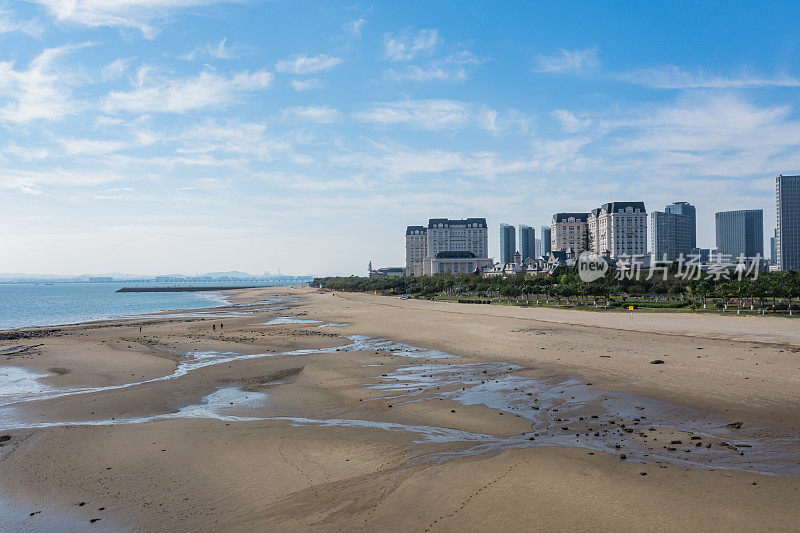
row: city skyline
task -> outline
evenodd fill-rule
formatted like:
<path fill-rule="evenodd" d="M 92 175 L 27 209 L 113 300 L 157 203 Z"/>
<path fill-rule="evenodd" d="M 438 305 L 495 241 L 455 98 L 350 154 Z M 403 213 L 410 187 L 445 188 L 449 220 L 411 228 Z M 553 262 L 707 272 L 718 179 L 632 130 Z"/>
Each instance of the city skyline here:
<path fill-rule="evenodd" d="M 382 238 L 432 215 L 460 218 L 479 215 L 490 220 L 489 250 L 499 249 L 496 223 L 506 221 L 541 227 L 557 211 L 597 208 L 597 199 L 636 199 L 651 207 L 687 200 L 697 207 L 698 247 L 714 247 L 714 213 L 721 210 L 764 209 L 765 243 L 776 225 L 774 177 L 800 172 L 800 115 L 795 93 L 800 85 L 800 54 L 792 36 L 800 5 L 722 7 L 668 3 L 632 9 L 584 3 L 543 5 L 436 3 L 373 3 L 132 0 L 123 3 L 38 1 L 0 3 L 0 126 L 5 134 L 0 142 L 1 272 L 76 274 L 218 271 L 222 270 L 308 272 L 322 275 L 361 272 L 369 258 L 377 265 L 402 265 L 402 241 Z"/>

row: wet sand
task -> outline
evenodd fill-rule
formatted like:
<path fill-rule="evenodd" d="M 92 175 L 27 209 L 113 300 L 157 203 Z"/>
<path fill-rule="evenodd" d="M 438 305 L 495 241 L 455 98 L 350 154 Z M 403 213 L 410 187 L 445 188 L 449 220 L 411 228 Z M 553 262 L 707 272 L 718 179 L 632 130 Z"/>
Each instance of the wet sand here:
<path fill-rule="evenodd" d="M 11 347 L 16 355 L 0 355 L 0 437 L 11 437 L 0 442 L 0 527 L 75 530 L 92 527 L 119 530 L 464 530 L 508 528 L 546 530 L 794 529 L 800 516 L 800 329 L 793 320 L 658 314 L 635 315 L 461 305 L 279 287 L 233 292 L 230 308 L 180 312 L 62 328 L 0 342 L 0 352 Z"/>

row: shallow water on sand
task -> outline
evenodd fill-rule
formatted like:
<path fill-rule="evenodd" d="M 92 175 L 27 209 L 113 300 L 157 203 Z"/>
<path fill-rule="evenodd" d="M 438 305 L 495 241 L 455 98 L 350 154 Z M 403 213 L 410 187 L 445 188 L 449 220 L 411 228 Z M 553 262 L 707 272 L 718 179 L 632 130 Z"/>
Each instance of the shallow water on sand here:
<path fill-rule="evenodd" d="M 694 467 L 731 469 L 777 475 L 800 476 L 800 440 L 772 435 L 758 428 L 737 430 L 726 427 L 726 422 L 708 414 L 666 402 L 599 389 L 576 379 L 534 378 L 518 375 L 522 367 L 505 363 L 459 363 L 453 354 L 352 334 L 345 346 L 271 353 L 246 354 L 202 351 L 190 352 L 171 374 L 148 380 L 114 386 L 67 389 L 48 388 L 38 381 L 44 376 L 20 369 L 0 375 L 0 429 L 28 429 L 72 425 L 134 424 L 176 418 L 208 418 L 232 422 L 255 421 L 282 421 L 301 425 L 369 428 L 415 433 L 421 443 L 462 442 L 467 446 L 460 450 L 444 452 L 435 451 L 416 460 L 440 462 L 456 457 L 481 454 L 505 449 L 538 446 L 569 446 L 627 456 L 627 460 L 670 463 Z M 303 355 L 330 355 L 349 351 L 385 352 L 413 359 L 427 359 L 426 363 L 404 365 L 380 376 L 365 386 L 386 394 L 377 400 L 392 399 L 394 406 L 417 401 L 448 400 L 464 406 L 484 406 L 507 416 L 522 417 L 530 422 L 530 430 L 520 435 L 491 435 L 448 428 L 365 420 L 262 416 L 269 400 L 266 394 L 225 387 L 203 398 L 200 403 L 183 407 L 175 412 L 135 418 L 86 421 L 32 421 L 17 412 L 15 406 L 33 401 L 128 388 L 154 382 L 175 379 L 206 366 L 265 357 L 287 357 Z"/>

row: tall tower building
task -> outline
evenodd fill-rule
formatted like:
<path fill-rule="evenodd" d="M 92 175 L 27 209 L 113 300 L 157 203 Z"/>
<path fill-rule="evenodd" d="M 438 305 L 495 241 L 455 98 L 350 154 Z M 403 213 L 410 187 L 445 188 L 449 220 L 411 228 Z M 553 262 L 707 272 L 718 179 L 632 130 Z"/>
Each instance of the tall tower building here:
<path fill-rule="evenodd" d="M 523 261 L 528 260 L 526 259 L 536 257 L 536 247 L 535 228 L 525 225 L 519 225 L 518 231 L 519 235 L 519 245 L 518 250 L 520 253 Z"/>
<path fill-rule="evenodd" d="M 777 227 L 776 232 L 776 250 L 778 267 L 782 270 L 800 270 L 800 175 L 787 176 L 779 175 L 776 180 Z"/>
<path fill-rule="evenodd" d="M 643 202 L 610 202 L 603 205 L 599 208 L 591 211 L 587 219 L 588 249 L 597 253 L 608 253 L 613 260 L 623 256 L 644 256 L 647 252 L 647 213 Z"/>
<path fill-rule="evenodd" d="M 665 207 L 665 212 L 680 215 L 688 216 L 689 232 L 689 250 L 696 247 L 696 207 L 687 202 L 676 202 Z"/>
<path fill-rule="evenodd" d="M 650 232 L 654 260 L 661 261 L 665 256 L 668 261 L 673 261 L 679 258 L 682 253 L 685 257 L 691 254 L 691 250 L 695 247 L 691 244 L 696 241 L 696 223 L 694 207 L 684 201 L 666 206 L 664 213 L 656 211 L 651 213 Z"/>
<path fill-rule="evenodd" d="M 739 210 L 716 213 L 716 245 L 719 254 L 730 255 L 734 260 L 741 255 L 750 258 L 759 255 L 763 257 L 763 210 Z"/>
<path fill-rule="evenodd" d="M 540 229 L 540 236 L 541 246 L 539 251 L 539 255 L 549 256 L 551 249 L 551 228 L 543 225 Z"/>
<path fill-rule="evenodd" d="M 504 264 L 513 262 L 516 246 L 515 229 L 512 225 L 501 223 L 500 226 L 500 262 Z"/>

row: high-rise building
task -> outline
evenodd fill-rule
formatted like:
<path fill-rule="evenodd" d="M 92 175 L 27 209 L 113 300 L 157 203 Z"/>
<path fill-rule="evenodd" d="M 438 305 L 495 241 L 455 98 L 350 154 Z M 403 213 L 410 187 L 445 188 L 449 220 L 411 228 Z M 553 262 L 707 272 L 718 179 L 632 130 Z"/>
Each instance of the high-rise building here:
<path fill-rule="evenodd" d="M 571 248 L 574 254 L 578 254 L 588 249 L 587 236 L 587 220 L 590 213 L 557 213 L 553 215 L 551 223 L 551 251 L 559 251 Z"/>
<path fill-rule="evenodd" d="M 500 226 L 500 262 L 504 264 L 513 262 L 513 257 L 516 250 L 517 252 L 516 246 L 515 229 L 512 225 L 501 223 Z"/>
<path fill-rule="evenodd" d="M 759 255 L 763 257 L 763 210 L 741 210 L 716 213 L 716 241 L 718 253 L 731 256 L 734 260 L 742 255 L 749 258 Z"/>
<path fill-rule="evenodd" d="M 777 227 L 776 232 L 776 250 L 778 267 L 782 270 L 800 270 L 800 175 L 787 176 L 779 175 L 776 180 Z"/>
<path fill-rule="evenodd" d="M 536 238 L 535 241 L 535 255 L 534 257 L 538 259 L 542 254 L 542 239 L 540 238 Z"/>
<path fill-rule="evenodd" d="M 438 218 L 430 219 L 427 228 L 420 226 L 409 226 L 406 232 L 407 254 L 407 264 L 410 257 L 415 260 L 420 242 L 424 242 L 425 250 L 422 262 L 421 274 L 428 275 L 438 273 L 470 273 L 476 270 L 493 264 L 493 260 L 487 257 L 488 247 L 488 228 L 485 218 L 470 218 L 459 220 Z M 412 272 L 416 275 L 417 267 L 415 262 Z"/>
<path fill-rule="evenodd" d="M 692 245 L 695 232 L 694 206 L 685 202 L 679 202 L 665 207 L 665 212 L 652 211 L 650 222 L 650 234 L 654 259 L 661 262 L 665 257 L 667 261 L 674 261 L 682 255 L 685 257 L 691 254 L 691 250 L 696 247 Z"/>
<path fill-rule="evenodd" d="M 419 276 L 423 274 L 423 262 L 427 254 L 427 228 L 424 226 L 408 226 L 406 232 L 406 275 Z"/>
<path fill-rule="evenodd" d="M 541 226 L 540 230 L 540 234 L 541 246 L 537 255 L 542 256 L 542 255 L 549 256 L 551 249 L 551 228 L 546 226 Z"/>
<path fill-rule="evenodd" d="M 774 232 L 773 236 L 770 237 L 770 262 L 772 265 L 776 265 L 778 260 L 777 259 L 777 228 Z"/>
<path fill-rule="evenodd" d="M 647 213 L 643 202 L 610 202 L 603 205 L 599 208 L 592 210 L 587 219 L 588 249 L 597 253 L 607 253 L 613 259 L 625 256 L 644 256 L 647 252 Z"/>
<path fill-rule="evenodd" d="M 665 207 L 665 212 L 674 214 L 687 216 L 689 219 L 688 223 L 689 225 L 689 249 L 696 248 L 696 207 L 687 202 L 676 202 Z"/>
<path fill-rule="evenodd" d="M 525 225 L 519 225 L 518 231 L 519 237 L 519 245 L 518 250 L 520 253 L 523 261 L 536 256 L 536 247 L 535 228 Z"/>

